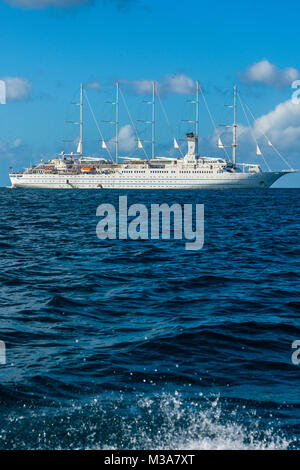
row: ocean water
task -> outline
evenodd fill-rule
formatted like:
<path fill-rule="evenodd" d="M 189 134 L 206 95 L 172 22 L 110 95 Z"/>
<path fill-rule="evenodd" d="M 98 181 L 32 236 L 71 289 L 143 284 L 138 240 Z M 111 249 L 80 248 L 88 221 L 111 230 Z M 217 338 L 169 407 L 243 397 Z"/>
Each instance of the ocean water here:
<path fill-rule="evenodd" d="M 6 365 L 0 363 L 0 449 L 300 449 L 300 366 L 292 363 L 292 342 L 300 339 L 300 256 L 299 242 L 300 218 L 300 189 L 286 189 L 223 191 L 156 191 L 18 190 L 0 189 L 0 283 L 1 287 L 0 338 L 6 345 Z M 118 206 L 118 195 L 128 195 L 128 203 L 203 203 L 205 207 L 205 241 L 202 251 L 186 251 L 182 240 L 99 240 L 96 236 L 96 207 L 105 201 Z"/>

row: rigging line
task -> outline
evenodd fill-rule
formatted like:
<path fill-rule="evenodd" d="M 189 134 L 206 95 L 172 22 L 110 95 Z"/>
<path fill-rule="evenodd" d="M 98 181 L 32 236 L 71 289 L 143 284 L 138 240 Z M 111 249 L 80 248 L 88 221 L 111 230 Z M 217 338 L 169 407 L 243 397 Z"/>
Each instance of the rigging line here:
<path fill-rule="evenodd" d="M 272 142 L 272 147 L 277 154 L 292 171 L 293 169 L 293 168 L 285 158 L 273 144 Z M 256 119 L 250 109 L 248 105 L 245 102 L 245 105 L 247 108 L 255 123 Z M 262 132 L 263 136 L 265 137 L 267 141 L 270 141 L 266 135 L 266 134 Z"/>
<path fill-rule="evenodd" d="M 177 140 L 174 133 L 169 120 L 164 106 L 161 100 L 160 95 L 158 90 L 156 90 L 156 93 L 158 97 L 162 110 L 166 120 L 171 134 L 176 141 L 177 143 Z M 178 148 L 180 152 L 182 157 L 184 157 L 184 155 L 179 145 Z"/>
<path fill-rule="evenodd" d="M 203 100 L 208 113 L 212 124 L 215 130 L 216 132 L 217 130 L 217 126 L 216 125 L 212 115 L 205 97 L 203 91 L 202 92 L 202 88 L 200 85 L 199 89 Z M 228 152 L 224 146 L 222 150 L 225 152 L 225 153 L 228 159 L 229 161 L 230 159 Z M 220 134 L 217 132 L 217 137 L 220 138 Z"/>
<path fill-rule="evenodd" d="M 67 112 L 66 110 L 65 113 L 65 123 L 71 123 L 69 122 L 69 117 L 70 115 L 70 120 L 73 115 L 73 112 L 72 115 L 68 108 Z M 75 91 L 72 96 L 72 101 L 71 99 L 70 104 L 78 105 L 78 104 L 75 100 L 77 96 L 78 91 Z M 65 129 L 64 128 L 62 138 L 62 142 L 63 142 L 67 139 L 63 138 L 66 136 L 67 137 Z"/>
<path fill-rule="evenodd" d="M 103 139 L 101 140 L 105 142 L 103 135 L 101 131 L 94 113 L 87 95 L 86 90 L 84 90 L 85 97 L 87 101 L 89 108 L 95 123 L 101 138 Z M 110 151 L 107 145 L 106 148 L 106 149 L 109 156 L 112 161 L 112 156 Z"/>
<path fill-rule="evenodd" d="M 255 142 L 258 148 L 259 148 L 257 139 L 256 138 L 253 130 L 243 104 L 240 97 L 239 92 L 238 94 L 238 98 L 243 111 L 247 121 L 250 131 Z M 271 169 L 266 160 L 264 156 L 262 151 L 261 150 L 261 155 L 266 166 L 269 171 L 271 171 Z"/>
<path fill-rule="evenodd" d="M 130 119 L 131 123 L 132 126 L 135 132 L 137 138 L 141 143 L 141 141 L 138 134 L 137 130 L 135 126 L 129 110 L 122 91 L 120 87 L 119 90 L 125 107 L 128 115 Z M 143 145 L 142 148 L 147 159 L 148 161 L 149 159 L 148 155 Z"/>

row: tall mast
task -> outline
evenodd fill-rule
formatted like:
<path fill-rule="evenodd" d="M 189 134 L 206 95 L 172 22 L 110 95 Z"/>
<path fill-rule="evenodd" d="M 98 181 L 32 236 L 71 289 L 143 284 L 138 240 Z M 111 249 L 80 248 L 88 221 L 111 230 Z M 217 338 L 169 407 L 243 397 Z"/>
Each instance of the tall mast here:
<path fill-rule="evenodd" d="M 236 159 L 237 139 L 237 121 L 236 123 L 237 115 L 237 87 L 235 84 L 234 89 L 234 104 L 233 106 L 234 110 L 234 114 L 233 133 L 233 143 L 232 145 L 233 161 L 234 166 L 236 163 Z"/>
<path fill-rule="evenodd" d="M 119 82 L 117 82 L 116 85 L 116 124 L 115 122 L 116 128 L 116 163 L 118 163 L 118 133 L 119 115 Z"/>
<path fill-rule="evenodd" d="M 155 81 L 153 81 L 152 84 L 153 91 L 152 108 L 152 159 L 156 158 L 155 157 Z"/>
<path fill-rule="evenodd" d="M 196 135 L 198 138 L 199 126 L 199 80 L 197 80 L 196 85 Z"/>
<path fill-rule="evenodd" d="M 187 102 L 194 104 L 195 104 L 195 110 L 196 114 L 195 119 L 181 120 L 184 122 L 192 123 L 194 127 L 195 124 L 195 134 L 198 138 L 199 128 L 199 92 L 200 88 L 199 84 L 199 80 L 197 80 L 196 83 L 196 100 L 195 98 L 191 100 L 187 100 Z"/>
<path fill-rule="evenodd" d="M 80 93 L 80 155 L 82 158 L 83 154 L 83 85 L 81 82 Z"/>

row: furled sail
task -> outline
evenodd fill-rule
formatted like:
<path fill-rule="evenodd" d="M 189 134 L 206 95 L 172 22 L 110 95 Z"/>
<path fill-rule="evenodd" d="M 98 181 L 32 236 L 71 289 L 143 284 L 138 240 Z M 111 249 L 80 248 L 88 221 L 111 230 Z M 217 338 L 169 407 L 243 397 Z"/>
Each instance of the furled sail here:
<path fill-rule="evenodd" d="M 78 154 L 82 154 L 82 141 L 80 140 L 78 144 L 77 151 Z"/>
<path fill-rule="evenodd" d="M 138 148 L 143 148 L 143 146 L 139 138 L 138 139 Z"/>
<path fill-rule="evenodd" d="M 218 139 L 218 148 L 224 148 L 224 146 L 222 142 L 220 136 Z"/>
<path fill-rule="evenodd" d="M 177 142 L 176 138 L 174 138 L 174 148 L 177 149 L 179 148 L 179 146 Z"/>
<path fill-rule="evenodd" d="M 258 156 L 262 155 L 262 153 L 258 145 L 255 147 L 257 147 L 256 150 L 256 155 L 260 155 Z"/>
<path fill-rule="evenodd" d="M 106 144 L 104 140 L 102 140 L 102 147 L 103 149 L 107 149 L 107 148 Z"/>

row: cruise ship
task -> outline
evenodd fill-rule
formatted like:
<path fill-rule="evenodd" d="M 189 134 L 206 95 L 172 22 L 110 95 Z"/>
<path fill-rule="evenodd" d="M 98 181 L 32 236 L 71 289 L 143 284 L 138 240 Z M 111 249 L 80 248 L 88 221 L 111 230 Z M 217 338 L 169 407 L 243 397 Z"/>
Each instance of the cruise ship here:
<path fill-rule="evenodd" d="M 11 171 L 9 175 L 12 188 L 82 189 L 207 189 L 268 188 L 283 175 L 296 171 L 292 169 L 277 171 L 262 171 L 260 164 L 237 163 L 237 124 L 236 120 L 237 98 L 237 88 L 234 86 L 234 102 L 232 106 L 234 113 L 234 121 L 232 126 L 233 132 L 233 143 L 229 146 L 232 150 L 232 159 L 199 155 L 198 148 L 199 85 L 197 80 L 196 111 L 196 120 L 191 122 L 195 122 L 196 130 L 186 135 L 187 145 L 186 154 L 178 158 L 155 156 L 155 91 L 155 85 L 153 81 L 152 120 L 152 158 L 118 157 L 118 118 L 119 88 L 118 83 L 115 103 L 116 107 L 116 135 L 115 142 L 116 152 L 115 161 L 109 159 L 84 156 L 83 151 L 83 84 L 80 90 L 80 135 L 77 152 L 68 154 L 62 153 L 47 162 L 43 161 L 22 171 Z M 137 133 L 138 148 L 143 148 L 142 142 Z M 218 147 L 226 149 L 219 136 Z M 107 149 L 106 141 L 102 139 L 102 148 Z M 174 136 L 174 147 L 179 149 L 177 141 Z M 261 152 L 257 144 L 257 154 L 261 156 Z"/>

